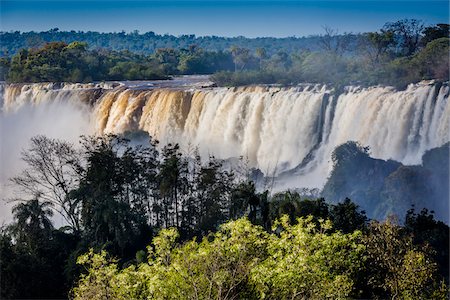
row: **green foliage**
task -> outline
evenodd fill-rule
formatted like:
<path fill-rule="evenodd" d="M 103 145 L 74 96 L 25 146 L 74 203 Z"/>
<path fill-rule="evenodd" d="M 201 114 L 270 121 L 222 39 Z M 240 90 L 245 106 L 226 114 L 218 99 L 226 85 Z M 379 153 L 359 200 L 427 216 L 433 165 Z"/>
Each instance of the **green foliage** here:
<path fill-rule="evenodd" d="M 365 214 L 365 211 L 361 211 L 358 205 L 357 205 L 347 198 L 343 202 L 339 202 L 335 205 L 326 203 L 324 198 L 320 198 L 313 200 L 300 196 L 297 192 L 287 191 L 278 193 L 272 196 L 267 204 L 268 207 L 267 220 L 262 220 L 267 230 L 270 230 L 273 221 L 280 218 L 284 215 L 288 216 L 291 223 L 295 223 L 299 217 L 305 218 L 309 216 L 312 217 L 312 221 L 318 226 L 321 224 L 321 220 L 330 219 L 333 223 L 333 229 L 345 233 L 351 233 L 357 230 L 365 231 L 368 220 Z"/>
<path fill-rule="evenodd" d="M 325 219 L 329 218 L 329 208 L 324 199 L 322 198 L 314 200 L 302 199 L 298 193 L 289 191 L 281 193 L 275 194 L 271 199 L 269 206 L 269 215 L 271 220 L 277 219 L 284 215 L 288 215 L 291 222 L 295 222 L 298 217 L 304 217 L 312 215 L 317 223 L 319 219 Z"/>
<path fill-rule="evenodd" d="M 424 297 L 424 288 L 431 279 L 435 268 L 435 264 L 431 260 L 426 257 L 424 253 L 419 253 L 415 251 L 408 251 L 405 255 L 403 259 L 403 264 L 401 272 L 401 278 L 398 283 L 398 289 L 401 296 L 405 299 L 416 299 Z M 391 286 L 393 285 L 391 282 Z"/>
<path fill-rule="evenodd" d="M 148 56 L 136 54 L 128 51 L 117 52 L 104 50 L 89 50 L 87 43 L 75 41 L 67 45 L 63 42 L 53 42 L 46 44 L 41 48 L 22 50 L 10 59 L 2 58 L 0 66 L 2 76 L 11 82 L 33 82 L 48 81 L 59 82 L 63 81 L 76 82 L 85 82 L 107 80 L 142 80 L 169 79 L 168 75 L 185 74 L 206 74 L 221 70 L 228 70 L 232 68 L 231 54 L 222 51 L 210 52 L 191 46 L 191 50 L 166 48 L 159 49 L 152 55 Z"/>
<path fill-rule="evenodd" d="M 242 71 L 234 72 L 226 71 L 222 71 L 214 74 L 210 77 L 217 85 L 222 86 L 236 86 L 256 84 L 264 84 L 277 83 L 282 77 L 278 77 L 277 74 L 272 73 L 268 72 L 248 71 Z"/>
<path fill-rule="evenodd" d="M 230 218 L 235 219 L 241 217 L 246 212 L 247 208 L 251 209 L 248 215 L 249 220 L 254 224 L 258 223 L 258 208 L 260 214 L 261 224 L 266 224 L 268 216 L 268 207 L 267 198 L 268 190 L 262 194 L 257 194 L 255 186 L 253 182 L 249 181 L 250 182 L 242 182 L 238 185 L 236 187 L 232 193 L 231 197 Z"/>
<path fill-rule="evenodd" d="M 147 183 L 154 178 L 154 161 L 156 153 L 149 149 L 138 152 L 132 147 L 128 145 L 126 140 L 113 136 L 105 136 L 101 137 L 87 137 L 82 141 L 86 160 L 78 186 L 70 192 L 69 198 L 80 205 L 80 217 L 85 239 L 94 247 L 106 247 L 114 254 L 119 254 L 124 257 L 131 257 L 141 245 L 138 241 L 151 232 L 146 219 L 146 205 L 143 201 L 143 197 L 146 197 L 148 192 L 142 185 Z"/>
<path fill-rule="evenodd" d="M 407 211 L 405 222 L 405 228 L 413 237 L 413 243 L 418 246 L 427 251 L 427 254 L 431 256 L 437 263 L 439 268 L 439 272 L 446 280 L 448 283 L 449 271 L 448 267 L 449 263 L 449 247 L 446 246 L 450 243 L 449 237 L 450 233 L 447 225 L 441 221 L 435 220 L 432 212 L 430 213 L 427 209 L 423 209 L 417 214 L 413 208 Z"/>
<path fill-rule="evenodd" d="M 406 299 L 418 299 L 426 298 L 433 289 L 433 277 L 435 274 L 436 264 L 427 254 L 415 248 L 412 242 L 411 236 L 407 234 L 402 227 L 398 226 L 393 219 L 389 219 L 384 223 L 372 222 L 369 228 L 369 232 L 364 241 L 367 248 L 368 270 L 372 272 L 369 276 L 369 285 L 375 289 L 380 288 L 387 292 L 388 296 L 394 298 L 400 297 Z"/>
<path fill-rule="evenodd" d="M 261 299 L 322 299 L 326 298 L 339 299 L 344 299 L 350 296 L 353 286 L 353 277 L 362 264 L 364 247 L 360 242 L 361 232 L 356 232 L 347 235 L 339 232 L 330 234 L 326 233 L 331 227 L 331 222 L 323 220 L 318 228 L 311 222 L 312 218 L 298 219 L 296 225 L 290 227 L 287 217 L 282 217 L 280 221 L 274 223 L 274 229 L 281 230 L 280 235 L 274 234 L 270 235 L 268 241 L 268 257 L 252 270 L 252 279 L 255 283 Z"/>
<path fill-rule="evenodd" d="M 125 80 L 148 79 L 161 79 L 168 78 L 160 72 L 158 63 L 153 59 L 146 59 L 145 57 L 127 52 L 121 52 L 93 51 L 87 50 L 87 44 L 83 42 L 73 42 L 68 44 L 61 42 L 53 42 L 44 45 L 42 48 L 23 50 L 11 58 L 10 68 L 7 74 L 7 80 L 11 82 L 31 82 L 48 81 L 59 82 L 63 81 L 76 82 L 84 82 L 106 80 Z"/>
<path fill-rule="evenodd" d="M 232 202 L 231 195 L 235 189 L 233 182 L 234 178 L 234 174 L 230 172 L 221 169 L 222 165 L 221 162 L 216 160 L 212 157 L 207 165 L 200 168 L 196 182 L 197 201 L 199 205 L 198 216 L 199 221 L 198 225 L 201 235 L 206 235 L 209 231 L 213 231 L 217 229 L 219 225 L 230 218 Z"/>
<path fill-rule="evenodd" d="M 423 30 L 423 36 L 421 40 L 421 45 L 423 46 L 427 45 L 431 41 L 446 37 L 447 38 L 449 37 L 450 33 L 450 28 L 449 24 L 436 24 L 435 26 L 431 26 L 427 27 Z"/>
<path fill-rule="evenodd" d="M 386 60 L 388 54 L 389 56 L 389 51 L 392 46 L 394 46 L 395 41 L 394 38 L 394 32 L 390 30 L 381 30 L 381 32 L 371 32 L 367 33 L 365 37 L 366 37 L 365 42 L 361 45 L 367 53 L 373 65 L 375 65 L 380 62 Z"/>
<path fill-rule="evenodd" d="M 450 40 L 448 37 L 444 37 L 432 41 L 427 44 L 423 50 L 416 55 L 413 59 L 413 64 L 418 67 L 420 75 L 424 78 L 431 78 L 443 80 L 448 80 L 449 76 L 449 70 L 448 66 L 449 64 L 449 46 Z"/>
<path fill-rule="evenodd" d="M 131 266 L 117 273 L 117 265 L 107 260 L 105 254 L 95 254 L 91 252 L 81 257 L 79 262 L 88 265 L 89 273 L 81 278 L 78 287 L 74 289 L 75 299 L 87 299 L 92 291 L 96 291 L 100 298 L 105 298 L 110 290 L 114 299 L 181 299 L 233 299 L 247 288 L 247 282 L 250 270 L 257 262 L 257 257 L 263 255 L 265 234 L 261 228 L 252 226 L 250 222 L 243 220 L 239 220 L 235 222 L 223 225 L 220 231 L 198 243 L 192 240 L 181 246 L 175 243 L 179 233 L 174 229 L 164 229 L 153 241 L 153 245 L 148 247 L 149 253 L 149 261 L 138 266 Z M 108 285 L 101 289 L 97 288 L 98 283 Z M 92 280 L 96 277 L 100 280 Z"/>
<path fill-rule="evenodd" d="M 210 74 L 215 72 L 219 70 L 231 70 L 233 64 L 232 57 L 229 52 L 219 51 L 216 52 L 212 51 L 206 51 L 200 48 L 191 46 L 188 51 L 181 49 L 178 56 L 180 56 L 177 68 L 180 74 Z"/>
<path fill-rule="evenodd" d="M 117 293 L 115 290 L 117 287 L 116 277 L 118 273 L 118 269 L 116 261 L 108 258 L 106 252 L 102 251 L 98 254 L 91 250 L 87 253 L 77 258 L 77 263 L 79 264 L 88 266 L 88 273 L 81 275 L 80 283 L 78 287 L 74 288 L 73 292 L 76 299 L 117 299 Z"/>
<path fill-rule="evenodd" d="M 178 244 L 179 234 L 175 228 L 161 230 L 148 248 L 148 261 L 120 269 L 116 260 L 110 260 L 105 252 L 95 253 L 91 250 L 77 260 L 88 269 L 73 290 L 74 299 L 131 299 L 278 299 L 308 299 L 389 298 L 412 299 L 434 297 L 445 299 L 446 283 L 436 281 L 435 264 L 426 253 L 414 247 L 411 238 L 404 229 L 389 220 L 385 223 L 371 223 L 369 230 L 364 233 L 358 230 L 347 234 L 332 230 L 332 222 L 321 220 L 318 225 L 311 217 L 297 219 L 295 225 L 290 225 L 288 216 L 284 216 L 275 222 L 271 233 L 243 218 L 223 224 L 218 231 L 205 237 L 199 243 L 195 239 L 182 244 Z"/>
<path fill-rule="evenodd" d="M 350 233 L 356 230 L 364 230 L 368 221 L 364 211 L 360 211 L 358 206 L 347 197 L 344 201 L 332 206 L 330 213 L 330 217 L 333 222 L 334 227 L 340 230 L 345 233 Z"/>
<path fill-rule="evenodd" d="M 153 246 L 149 247 L 149 262 L 117 271 L 117 264 L 107 260 L 104 253 L 98 254 L 89 253 L 79 259 L 79 263 L 88 263 L 88 274 L 83 276 L 74 291 L 75 299 L 87 299 L 95 291 L 104 298 L 110 293 L 115 299 L 124 299 L 131 296 L 137 299 L 149 298 L 156 299 L 227 299 L 246 298 L 253 299 L 274 297 L 278 299 L 307 297 L 312 298 L 332 297 L 345 298 L 352 292 L 352 277 L 360 264 L 364 248 L 360 241 L 361 233 L 357 232 L 348 235 L 340 233 L 329 234 L 325 232 L 331 227 L 330 222 L 324 222 L 318 230 L 310 219 L 299 219 L 297 225 L 291 226 L 284 217 L 277 225 L 282 227 L 281 234 L 268 234 L 261 227 L 253 225 L 247 220 L 241 219 L 223 224 L 218 232 L 205 238 L 199 243 L 194 240 L 181 245 L 174 243 L 178 236 L 176 229 L 165 229 L 153 240 Z"/>
<path fill-rule="evenodd" d="M 7 58 L 1 57 L 0 60 L 0 79 L 1 81 L 5 81 L 6 79 L 6 77 L 10 67 L 10 60 Z"/>

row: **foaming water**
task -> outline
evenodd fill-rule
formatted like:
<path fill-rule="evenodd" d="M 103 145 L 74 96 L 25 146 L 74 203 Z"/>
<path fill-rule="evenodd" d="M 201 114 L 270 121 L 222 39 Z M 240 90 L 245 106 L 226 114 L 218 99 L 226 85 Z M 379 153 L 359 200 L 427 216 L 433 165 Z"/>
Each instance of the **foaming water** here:
<path fill-rule="evenodd" d="M 89 130 L 99 133 L 120 133 L 126 131 L 144 130 L 164 144 L 168 142 L 179 142 L 183 148 L 189 145 L 198 146 L 200 154 L 205 157 L 212 154 L 220 158 L 246 156 L 251 166 L 259 168 L 266 174 L 276 174 L 295 168 L 294 176 L 281 184 L 279 188 L 294 187 L 322 187 L 331 169 L 331 154 L 335 147 L 350 140 L 357 141 L 369 148 L 373 157 L 385 159 L 393 159 L 408 164 L 418 164 L 424 151 L 449 141 L 450 106 L 448 102 L 449 89 L 448 85 L 421 83 L 412 85 L 402 92 L 389 87 L 377 87 L 365 88 L 349 87 L 339 93 L 322 85 L 307 85 L 290 88 L 268 87 L 216 88 L 205 88 L 184 86 L 175 88 L 171 87 L 139 88 L 123 85 L 114 88 L 95 85 L 73 87 L 69 85 L 57 88 L 31 84 L 25 88 L 12 85 L 6 87 L 3 107 L 7 115 L 25 103 L 30 103 L 35 106 L 50 102 L 81 103 L 92 113 L 92 123 L 88 124 Z"/>

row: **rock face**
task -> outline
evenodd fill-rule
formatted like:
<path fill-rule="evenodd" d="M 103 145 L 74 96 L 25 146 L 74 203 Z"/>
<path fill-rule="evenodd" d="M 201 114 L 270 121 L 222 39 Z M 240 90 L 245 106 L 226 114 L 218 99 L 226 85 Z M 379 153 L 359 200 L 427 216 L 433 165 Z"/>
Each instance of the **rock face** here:
<path fill-rule="evenodd" d="M 336 148 L 334 155 L 334 168 L 321 194 L 328 200 L 334 202 L 342 201 L 345 197 L 349 197 L 364 209 L 370 218 L 379 219 L 384 219 L 391 214 L 395 214 L 400 218 L 404 217 L 407 210 L 414 206 L 419 212 L 423 207 L 434 211 L 437 218 L 449 223 L 449 168 L 450 160 L 449 143 L 437 148 L 429 150 L 424 154 L 421 165 L 406 166 L 391 160 L 387 161 L 371 158 L 365 150 L 352 141 Z"/>

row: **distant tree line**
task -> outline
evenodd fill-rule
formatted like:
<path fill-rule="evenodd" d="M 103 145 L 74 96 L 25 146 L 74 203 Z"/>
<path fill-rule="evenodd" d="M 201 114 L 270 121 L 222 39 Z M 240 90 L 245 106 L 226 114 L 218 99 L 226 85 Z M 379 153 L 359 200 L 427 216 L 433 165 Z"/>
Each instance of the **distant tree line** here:
<path fill-rule="evenodd" d="M 22 157 L 27 166 L 22 173 L 11 179 L 22 195 L 13 209 L 14 221 L 0 231 L 1 298 L 65 298 L 70 294 L 77 299 L 117 299 L 197 297 L 240 298 L 255 299 L 283 294 L 285 298 L 320 298 L 325 295 L 341 298 L 429 297 L 443 299 L 448 291 L 448 250 L 449 228 L 426 210 L 416 213 L 412 208 L 406 215 L 404 227 L 391 218 L 385 222 L 369 221 L 364 211 L 349 199 L 329 205 L 323 198 L 313 199 L 290 191 L 269 195 L 268 191 L 257 192 L 243 163 L 242 174 L 225 167 L 222 161 L 214 158 L 202 162 L 196 151 L 182 153 L 178 145 L 169 144 L 159 149 L 155 140 L 146 146 L 135 141 L 143 138 L 144 132 L 128 135 L 134 142 L 118 136 L 84 137 L 79 148 L 64 141 L 38 136 L 31 140 L 30 148 L 22 153 Z M 54 212 L 60 215 L 66 225 L 57 230 L 50 220 Z"/>
<path fill-rule="evenodd" d="M 317 44 L 318 36 L 276 38 L 270 37 L 252 38 L 248 38 L 241 36 L 229 38 L 230 37 L 208 36 L 182 35 L 176 36 L 167 34 L 161 35 L 151 32 L 140 33 L 136 30 L 128 33 L 124 32 L 104 33 L 88 31 L 89 32 L 77 31 L 60 31 L 57 27 L 47 31 L 41 32 L 22 32 L 18 31 L 0 32 L 0 57 L 11 56 L 18 53 L 21 49 L 28 48 L 39 48 L 50 42 L 64 42 L 68 44 L 76 41 L 88 43 L 90 50 L 106 49 L 113 51 L 129 51 L 135 53 L 148 55 L 153 54 L 159 49 L 163 48 L 180 49 L 187 49 L 192 45 L 196 45 L 206 51 L 225 51 L 233 46 L 242 47 L 246 47 L 253 51 L 259 48 L 265 48 L 269 54 L 273 54 L 280 50 L 287 51 L 288 53 L 297 51 L 300 49 L 306 49 L 317 50 Z"/>
<path fill-rule="evenodd" d="M 61 32 L 57 30 L 41 33 L 2 33 L 5 47 L 11 44 L 13 36 L 19 41 L 21 36 L 46 37 L 40 42 L 15 51 L 16 55 L 0 58 L 0 77 L 11 82 L 65 81 L 74 82 L 83 82 L 109 80 L 136 80 L 167 79 L 170 75 L 189 74 L 215 74 L 210 78 L 219 86 L 235 86 L 255 84 L 270 84 L 293 85 L 304 82 L 331 84 L 335 86 L 350 85 L 391 85 L 403 89 L 407 84 L 426 79 L 449 80 L 449 24 L 441 24 L 425 27 L 421 21 L 407 19 L 387 24 L 380 31 L 361 34 L 338 34 L 337 30 L 326 27 L 323 35 L 303 39 L 299 38 L 273 39 L 269 38 L 253 39 L 238 38 L 228 39 L 215 37 L 207 38 L 195 38 L 195 36 L 183 36 L 179 37 L 150 35 L 155 38 L 168 39 L 174 42 L 167 44 L 163 43 L 164 48 L 155 47 L 150 51 L 139 51 L 133 48 L 109 47 L 96 47 L 92 40 L 81 38 L 68 44 L 69 38 L 61 39 L 65 42 L 46 42 L 57 36 L 100 36 L 114 43 L 122 39 L 145 42 L 147 35 L 118 33 L 112 34 Z M 215 47 L 210 47 L 201 42 L 205 39 L 217 43 Z M 273 44 L 261 43 L 272 40 Z M 303 46 L 303 41 L 308 41 L 307 46 Z"/>
<path fill-rule="evenodd" d="M 282 50 L 271 55 L 267 54 L 264 48 L 258 48 L 253 54 L 249 49 L 241 48 L 235 48 L 231 50 L 236 67 L 235 72 L 225 71 L 214 74 L 211 78 L 219 85 L 232 86 L 254 84 L 271 84 L 276 83 L 284 85 L 296 84 L 302 82 L 331 84 L 335 86 L 350 85 L 392 85 L 398 88 L 405 88 L 408 84 L 428 79 L 447 81 L 449 77 L 449 24 L 438 24 L 434 26 L 425 27 L 421 21 L 408 19 L 386 24 L 380 31 L 361 34 L 355 40 L 353 35 L 345 34 L 339 35 L 337 31 L 329 28 L 325 28 L 325 34 L 319 37 L 317 41 L 318 50 L 313 51 L 306 49 L 290 53 Z"/>
<path fill-rule="evenodd" d="M 193 45 L 187 49 L 158 49 L 154 54 L 149 56 L 133 53 L 126 50 L 121 52 L 105 50 L 88 50 L 86 42 L 73 42 L 69 44 L 62 42 L 51 42 L 38 49 L 23 49 L 10 60 L 6 58 L 0 59 L 2 77 L 9 82 L 40 82 L 44 81 L 63 82 L 85 82 L 115 80 L 141 80 L 170 79 L 169 75 L 184 74 L 209 74 L 221 70 L 231 70 L 233 66 L 232 56 L 228 53 L 220 51 L 216 52 L 206 51 Z"/>

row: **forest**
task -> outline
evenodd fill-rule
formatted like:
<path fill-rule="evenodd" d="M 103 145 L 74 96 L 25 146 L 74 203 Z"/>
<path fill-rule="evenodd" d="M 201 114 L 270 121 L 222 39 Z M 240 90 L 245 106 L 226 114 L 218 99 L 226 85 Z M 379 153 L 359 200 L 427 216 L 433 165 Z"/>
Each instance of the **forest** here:
<path fill-rule="evenodd" d="M 69 44 L 62 42 L 51 42 L 38 49 L 23 49 L 10 60 L 2 59 L 3 75 L 8 82 L 86 82 L 120 80 L 155 80 L 170 79 L 170 75 L 179 74 L 209 74 L 221 70 L 229 70 L 233 68 L 233 63 L 231 55 L 225 52 L 208 52 L 193 46 L 188 49 L 177 50 L 166 48 L 157 50 L 154 55 L 148 56 L 133 53 L 129 51 L 88 50 L 85 42 L 73 42 Z"/>
<path fill-rule="evenodd" d="M 137 31 L 127 33 L 125 32 L 103 33 L 90 31 L 86 32 L 80 31 L 60 31 L 57 27 L 44 32 L 0 32 L 0 56 L 9 56 L 17 53 L 24 48 L 38 48 L 50 42 L 60 41 L 69 44 L 76 41 L 85 42 L 89 45 L 91 50 L 100 49 L 107 49 L 113 51 L 120 51 L 127 50 L 134 53 L 149 55 L 155 53 L 157 49 L 165 48 L 178 49 L 188 49 L 191 45 L 195 45 L 207 51 L 224 51 L 234 45 L 238 47 L 246 47 L 253 51 L 259 48 L 265 48 L 271 55 L 281 50 L 289 53 L 308 48 L 316 51 L 318 36 L 277 38 L 270 37 L 248 38 L 242 36 L 231 38 L 215 36 L 204 36 L 186 35 L 176 36 L 167 34 L 163 35 L 156 34 L 152 32 L 141 33 Z"/>
<path fill-rule="evenodd" d="M 141 80 L 166 79 L 173 75 L 212 74 L 211 78 L 218 86 L 235 86 L 255 84 L 269 84 L 292 85 L 305 82 L 330 84 L 339 87 L 346 85 L 391 85 L 401 89 L 405 88 L 408 84 L 431 79 L 447 81 L 449 76 L 449 24 L 439 24 L 426 27 L 421 20 L 407 19 L 385 24 L 379 31 L 360 34 L 341 34 L 335 29 L 324 27 L 324 35 L 305 38 L 287 38 L 283 39 L 263 38 L 258 39 L 180 36 L 159 36 L 152 33 L 116 33 L 106 34 L 91 32 L 61 32 L 56 29 L 39 33 L 1 32 L 0 39 L 4 50 L 0 63 L 1 78 L 10 82 L 34 82 L 53 81 L 84 82 L 114 80 Z M 153 45 L 146 48 L 143 44 Z"/>
<path fill-rule="evenodd" d="M 35 136 L 21 156 L 27 167 L 11 180 L 23 197 L 15 199 L 13 224 L 2 227 L 0 237 L 2 298 L 150 299 L 255 299 L 392 298 L 417 299 L 421 298 L 446 299 L 448 292 L 449 227 L 434 218 L 434 213 L 426 209 L 410 207 L 402 221 L 391 215 L 385 221 L 370 220 L 359 206 L 346 197 L 331 205 L 323 198 L 309 198 L 294 190 L 270 194 L 270 185 L 262 192 L 256 191 L 254 181 L 255 171 L 247 167 L 244 159 L 235 171 L 224 162 L 213 157 L 203 162 L 195 149 L 188 153 L 182 152 L 177 144 L 159 145 L 142 132 L 120 135 L 83 136 L 79 146 L 43 136 Z M 65 219 L 64 226 L 57 228 L 52 221 L 55 214 Z M 334 157 L 345 151 L 334 152 Z"/>

